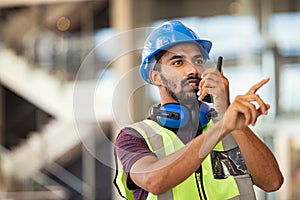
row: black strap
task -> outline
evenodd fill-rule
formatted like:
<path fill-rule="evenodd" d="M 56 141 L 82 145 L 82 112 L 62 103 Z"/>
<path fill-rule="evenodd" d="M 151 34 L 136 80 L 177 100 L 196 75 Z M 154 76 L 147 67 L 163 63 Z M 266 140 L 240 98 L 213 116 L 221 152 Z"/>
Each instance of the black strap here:
<path fill-rule="evenodd" d="M 115 186 L 120 196 L 126 199 L 127 199 L 127 198 L 123 196 L 118 186 L 117 182 L 118 172 L 119 174 L 118 169 L 118 161 L 115 147 L 114 150 L 114 157 L 116 170 L 115 171 L 115 176 L 113 182 L 113 183 Z"/>

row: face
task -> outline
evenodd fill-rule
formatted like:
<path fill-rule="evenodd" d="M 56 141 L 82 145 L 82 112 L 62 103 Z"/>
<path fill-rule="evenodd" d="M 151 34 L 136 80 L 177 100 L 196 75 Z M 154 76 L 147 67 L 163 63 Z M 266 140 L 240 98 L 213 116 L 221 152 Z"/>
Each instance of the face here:
<path fill-rule="evenodd" d="M 165 89 L 167 94 L 180 103 L 188 103 L 197 99 L 196 93 L 197 93 L 200 80 L 200 77 L 204 70 L 204 60 L 200 49 L 198 45 L 193 43 L 181 43 L 175 46 L 174 46 L 167 51 L 161 58 L 159 62 L 161 71 L 160 73 L 160 77 L 162 81 L 162 84 Z"/>

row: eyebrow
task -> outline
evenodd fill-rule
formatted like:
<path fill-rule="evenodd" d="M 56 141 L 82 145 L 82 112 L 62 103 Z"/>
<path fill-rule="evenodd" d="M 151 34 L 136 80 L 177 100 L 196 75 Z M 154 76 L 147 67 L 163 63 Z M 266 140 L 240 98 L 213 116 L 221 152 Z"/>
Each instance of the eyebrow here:
<path fill-rule="evenodd" d="M 181 58 L 182 58 L 186 57 L 182 55 L 175 55 L 173 56 L 169 59 L 170 61 L 173 60 Z"/>
<path fill-rule="evenodd" d="M 196 59 L 194 58 L 198 59 L 196 58 L 202 58 L 204 57 L 200 54 L 196 55 L 192 58 Z"/>
<path fill-rule="evenodd" d="M 187 56 L 179 55 L 176 55 L 172 56 L 169 60 L 169 61 L 182 58 L 185 58 Z M 193 59 L 202 58 L 204 57 L 200 54 L 196 55 L 193 57 Z"/>

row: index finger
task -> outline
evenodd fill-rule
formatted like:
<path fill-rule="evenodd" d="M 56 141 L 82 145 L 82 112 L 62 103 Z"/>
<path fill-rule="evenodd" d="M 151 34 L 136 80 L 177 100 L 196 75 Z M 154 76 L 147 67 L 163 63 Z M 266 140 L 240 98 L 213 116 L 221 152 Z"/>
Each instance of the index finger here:
<path fill-rule="evenodd" d="M 256 84 L 252 86 L 248 92 L 245 94 L 252 94 L 256 93 L 258 89 L 259 89 L 264 85 L 270 80 L 269 76 L 268 78 L 266 78 Z"/>

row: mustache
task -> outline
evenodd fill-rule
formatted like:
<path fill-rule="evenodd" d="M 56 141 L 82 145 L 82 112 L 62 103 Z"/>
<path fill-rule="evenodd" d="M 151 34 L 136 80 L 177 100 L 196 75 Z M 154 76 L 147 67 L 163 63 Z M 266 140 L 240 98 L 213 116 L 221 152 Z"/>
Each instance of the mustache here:
<path fill-rule="evenodd" d="M 183 86 L 189 83 L 189 80 L 194 79 L 195 79 L 200 82 L 202 79 L 200 77 L 196 76 L 190 76 L 186 78 L 181 81 L 181 85 Z"/>

